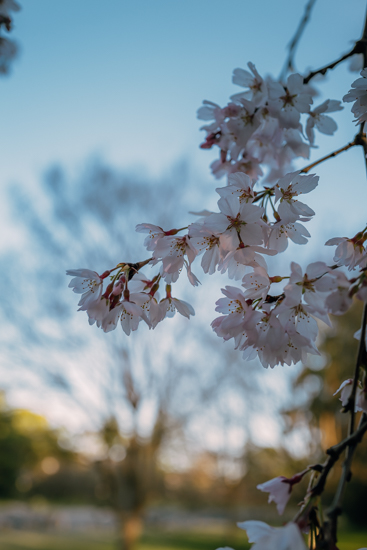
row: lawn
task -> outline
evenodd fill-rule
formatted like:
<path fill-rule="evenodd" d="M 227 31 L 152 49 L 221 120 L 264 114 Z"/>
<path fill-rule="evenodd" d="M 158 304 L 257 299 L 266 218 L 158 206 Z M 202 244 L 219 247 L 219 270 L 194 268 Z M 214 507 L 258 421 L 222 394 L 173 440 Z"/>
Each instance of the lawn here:
<path fill-rule="evenodd" d="M 117 546 L 116 541 L 112 536 L 99 533 L 82 534 L 78 533 L 69 534 L 41 533 L 17 531 L 0 532 L 0 550 L 116 550 Z M 239 550 L 246 550 L 250 547 L 245 541 L 245 535 L 241 532 L 230 532 L 226 535 L 221 535 L 209 533 L 202 534 L 194 532 L 187 532 L 183 533 L 177 532 L 152 531 L 146 534 L 139 545 L 138 550 L 214 550 L 219 547 L 231 546 Z M 344 532 L 340 535 L 339 546 L 340 550 L 356 550 L 367 545 L 367 533 Z"/>

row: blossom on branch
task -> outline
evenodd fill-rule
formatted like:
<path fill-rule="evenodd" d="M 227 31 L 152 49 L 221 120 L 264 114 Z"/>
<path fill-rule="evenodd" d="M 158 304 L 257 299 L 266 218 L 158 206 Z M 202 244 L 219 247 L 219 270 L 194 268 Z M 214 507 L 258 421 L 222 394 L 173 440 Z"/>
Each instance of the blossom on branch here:
<path fill-rule="evenodd" d="M 360 73 L 361 77 L 356 80 L 351 84 L 352 88 L 343 98 L 343 102 L 354 102 L 351 110 L 355 117 L 354 121 L 358 124 L 364 124 L 367 120 L 367 68 L 365 68 Z"/>
<path fill-rule="evenodd" d="M 307 470 L 290 478 L 284 476 L 280 476 L 272 479 L 264 483 L 257 485 L 257 489 L 269 493 L 269 497 L 268 502 L 275 502 L 277 506 L 277 510 L 280 516 L 283 514 L 285 507 L 291 495 L 292 490 L 293 486 L 301 481 Z"/>
<path fill-rule="evenodd" d="M 307 121 L 305 131 L 311 145 L 313 145 L 315 140 L 314 127 L 316 127 L 321 133 L 332 136 L 337 129 L 337 125 L 335 121 L 324 113 L 335 112 L 344 109 L 340 101 L 328 99 L 309 113 L 309 117 Z"/>
<path fill-rule="evenodd" d="M 340 398 L 343 408 L 347 406 L 352 393 L 353 385 L 353 379 L 348 379 L 343 382 L 333 395 L 335 396 L 340 392 Z M 361 382 L 358 381 L 355 397 L 355 412 L 363 411 L 363 412 L 367 413 L 367 401 L 366 390 L 362 386 Z"/>
<path fill-rule="evenodd" d="M 242 529 L 246 531 L 250 543 L 255 543 L 250 550 L 307 550 L 307 548 L 300 530 L 295 523 L 289 523 L 282 527 L 274 528 L 263 522 L 259 521 L 247 521 L 236 524 Z"/>
<path fill-rule="evenodd" d="M 99 301 L 102 291 L 103 279 L 94 271 L 87 269 L 77 269 L 75 270 L 67 270 L 66 274 L 74 277 L 70 282 L 68 286 L 73 289 L 74 292 L 82 295 L 78 304 L 80 306 L 80 310 L 84 311 L 95 302 Z"/>

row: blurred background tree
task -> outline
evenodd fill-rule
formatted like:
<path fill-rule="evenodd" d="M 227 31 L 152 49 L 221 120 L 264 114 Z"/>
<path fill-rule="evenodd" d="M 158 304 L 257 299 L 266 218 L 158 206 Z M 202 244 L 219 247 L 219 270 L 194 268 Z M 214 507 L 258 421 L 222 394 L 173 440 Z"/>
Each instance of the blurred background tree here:
<path fill-rule="evenodd" d="M 162 471 L 185 469 L 196 458 L 205 454 L 210 436 L 222 441 L 221 462 L 225 469 L 239 468 L 228 441 L 234 440 L 238 457 L 248 434 L 249 424 L 242 421 L 250 418 L 252 405 L 259 393 L 257 376 L 248 376 L 257 365 L 244 369 L 240 355 L 224 346 L 202 319 L 186 325 L 186 319 L 173 319 L 170 325 L 127 339 L 120 329 L 106 335 L 88 325 L 86 315 L 75 313 L 77 298 L 68 291 L 65 270 L 84 266 L 101 272 L 121 261 L 140 261 L 148 255 L 134 231 L 136 220 L 147 221 L 167 228 L 185 225 L 186 212 L 197 202 L 198 186 L 188 181 L 189 171 L 185 162 L 178 165 L 167 178 L 160 181 L 146 181 L 133 175 L 121 174 L 99 161 L 91 161 L 82 173 L 70 178 L 59 166 L 46 172 L 41 188 L 31 191 L 21 186 L 12 186 L 9 192 L 15 219 L 20 220 L 15 230 L 25 253 L 9 250 L 2 260 L 6 266 L 1 311 L 6 330 L 2 333 L 4 385 L 9 393 L 25 392 L 49 417 L 57 407 L 75 423 L 76 429 L 100 433 L 94 498 L 114 508 L 121 521 L 122 548 L 131 548 L 140 534 L 143 508 L 161 493 L 164 486 Z M 177 286 L 180 297 L 193 302 L 210 320 L 204 298 L 193 298 L 195 290 L 182 284 Z M 47 483 L 56 487 L 61 472 Z M 180 215 L 175 206 L 180 202 Z"/>
<path fill-rule="evenodd" d="M 310 462 L 325 461 L 324 451 L 347 436 L 349 417 L 341 411 L 340 395 L 334 396 L 341 383 L 353 374 L 357 354 L 358 342 L 354 337 L 355 332 L 360 328 L 362 315 L 362 303 L 356 300 L 353 306 L 345 315 L 338 317 L 332 317 L 333 330 L 322 331 L 320 349 L 323 354 L 324 364 L 310 361 L 302 370 L 294 382 L 294 396 L 295 408 L 285 411 L 284 416 L 288 431 L 308 430 L 310 434 L 309 439 L 310 443 L 309 452 L 305 459 Z M 367 478 L 365 466 L 367 459 L 367 443 L 364 439 L 358 447 L 353 463 L 352 472 L 352 480 L 348 485 L 343 507 L 346 517 L 355 525 L 362 527 L 366 525 L 367 517 L 365 502 L 367 491 Z M 325 500 L 326 506 L 331 502 L 340 476 L 340 466 L 339 462 L 334 468 L 329 477 L 325 493 Z"/>

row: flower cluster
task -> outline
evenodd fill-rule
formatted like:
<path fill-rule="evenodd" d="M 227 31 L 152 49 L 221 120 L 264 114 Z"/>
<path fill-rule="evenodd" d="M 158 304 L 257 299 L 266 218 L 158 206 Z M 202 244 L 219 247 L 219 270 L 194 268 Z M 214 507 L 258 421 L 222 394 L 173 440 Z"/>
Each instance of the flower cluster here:
<path fill-rule="evenodd" d="M 255 180 L 262 176 L 264 167 L 268 170 L 267 181 L 272 182 L 290 171 L 292 161 L 297 158 L 309 158 L 310 149 L 314 144 L 314 128 L 325 134 L 332 135 L 337 128 L 335 121 L 325 114 L 342 109 L 341 102 L 336 100 L 328 100 L 311 111 L 312 97 L 316 93 L 309 85 L 305 85 L 301 74 L 291 74 L 285 84 L 270 78 L 264 79 L 257 71 L 254 64 L 250 62 L 248 66 L 250 70 L 234 69 L 232 82 L 246 89 L 232 96 L 229 104 L 223 108 L 207 100 L 198 111 L 198 118 L 210 122 L 201 128 L 207 132 L 206 140 L 200 147 L 207 150 L 215 145 L 220 148 L 220 158 L 212 164 L 212 171 L 218 177 L 226 173 L 243 172 Z M 307 116 L 304 130 L 301 122 L 302 114 Z"/>
<path fill-rule="evenodd" d="M 112 272 L 108 271 L 100 276 L 95 272 L 87 269 L 68 270 L 67 274 L 75 277 L 68 283 L 75 293 L 82 294 L 79 303 L 79 310 L 87 312 L 90 326 L 95 323 L 105 332 L 109 332 L 115 329 L 119 321 L 124 332 L 128 335 L 133 331 L 137 330 L 139 324 L 142 320 L 152 329 L 166 317 L 172 317 L 176 311 L 188 318 L 195 313 L 191 305 L 183 301 L 172 297 L 170 285 L 166 285 L 166 297 L 159 301 L 157 290 L 157 278 L 149 280 L 139 273 L 136 268 L 128 264 L 121 264 L 116 268 L 117 274 L 111 277 L 111 281 L 104 290 L 103 285 L 104 281 Z M 130 286 L 136 292 L 130 292 L 128 284 L 131 275 Z"/>
<path fill-rule="evenodd" d="M 225 297 L 218 300 L 216 310 L 222 315 L 213 321 L 212 329 L 225 340 L 234 339 L 235 348 L 241 350 L 245 359 L 250 360 L 258 357 L 265 368 L 305 361 L 308 353 L 317 355 L 316 340 L 318 333 L 317 319 L 329 324 L 328 314 L 343 314 L 351 306 L 353 296 L 367 302 L 367 278 L 365 273 L 367 254 L 364 244 L 367 238 L 367 227 L 352 238 L 333 238 L 326 245 L 337 245 L 334 259 L 336 265 L 329 267 L 323 262 L 315 262 L 309 265 L 304 274 L 298 263 L 292 262 L 290 275 L 269 276 L 265 256 L 272 256 L 287 249 L 289 239 L 298 244 L 305 244 L 310 235 L 304 225 L 315 213 L 308 205 L 300 201 L 299 197 L 312 191 L 318 185 L 318 176 L 296 172 L 285 174 L 275 185 L 256 192 L 254 183 L 248 175 L 240 172 L 229 175 L 227 186 L 218 189 L 218 212 L 203 212 L 198 221 L 184 228 L 165 231 L 161 227 L 146 223 L 138 224 L 136 231 L 147 235 L 144 242 L 152 257 L 138 264 L 122 263 L 101 275 L 87 269 L 70 270 L 68 274 L 74 276 L 69 286 L 77 293 L 82 294 L 79 304 L 81 310 L 87 312 L 90 324 L 95 324 L 107 333 L 116 327 L 119 319 L 126 335 L 137 329 L 141 320 L 153 329 L 165 318 L 173 316 L 176 311 L 187 318 L 194 314 L 193 306 L 172 296 L 172 286 L 178 279 L 184 267 L 191 285 L 197 286 L 199 282 L 192 270 L 192 263 L 202 254 L 201 265 L 205 273 L 212 274 L 216 271 L 227 274 L 229 278 L 242 281 L 242 289 L 230 285 L 222 290 Z M 361 269 L 359 276 L 349 280 L 343 272 L 337 270 L 338 265 Z M 288 280 L 279 295 L 270 294 L 271 285 Z M 143 275 L 139 270 L 147 264 L 158 270 L 154 276 Z M 159 291 L 161 284 L 165 284 L 165 298 L 159 299 Z M 103 283 L 108 276 L 110 281 L 104 290 Z"/>

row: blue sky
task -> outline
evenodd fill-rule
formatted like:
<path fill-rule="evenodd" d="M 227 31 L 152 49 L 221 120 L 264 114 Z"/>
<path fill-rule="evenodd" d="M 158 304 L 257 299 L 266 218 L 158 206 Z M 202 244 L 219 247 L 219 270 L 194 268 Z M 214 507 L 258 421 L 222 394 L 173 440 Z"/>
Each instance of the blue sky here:
<path fill-rule="evenodd" d="M 199 149 L 203 134 L 199 132 L 200 121 L 196 120 L 196 111 L 204 98 L 224 105 L 237 89 L 231 82 L 232 70 L 237 67 L 245 68 L 248 61 L 254 62 L 260 73 L 278 75 L 285 57 L 287 45 L 303 13 L 304 1 L 284 0 L 187 0 L 180 2 L 173 0 L 77 0 L 23 0 L 22 11 L 14 15 L 14 36 L 21 47 L 10 76 L 1 80 L 1 179 L 3 188 L 15 180 L 32 188 L 48 166 L 56 162 L 72 170 L 79 169 L 91 155 L 97 155 L 119 168 L 152 175 L 164 174 L 179 160 L 188 158 L 197 182 L 210 180 L 209 164 L 217 154 Z M 308 227 L 313 235 L 321 234 L 321 242 L 332 236 L 341 236 L 360 229 L 365 222 L 365 170 L 361 153 L 353 150 L 319 168 L 320 185 L 308 202 L 318 215 Z M 354 0 L 352 4 L 339 0 L 318 0 L 296 57 L 296 66 L 302 72 L 308 67 L 317 68 L 339 57 L 361 33 L 365 7 L 364 0 Z M 341 146 L 353 138 L 355 132 L 349 104 L 344 111 L 335 115 L 341 131 L 333 138 L 318 136 L 319 149 L 313 152 L 313 160 Z M 344 66 L 334 70 L 326 80 L 323 98 L 341 99 L 357 76 Z M 0 212 L 4 214 L 7 225 L 3 229 L 10 243 L 13 231 L 2 200 Z M 316 244 L 302 251 L 304 261 L 312 261 L 315 250 L 320 243 L 316 239 Z M 208 197 L 208 204 L 197 204 L 197 210 L 213 205 L 217 183 L 213 180 L 213 197 Z"/>
<path fill-rule="evenodd" d="M 51 162 L 58 161 L 70 165 L 81 163 L 89 154 L 99 154 L 121 167 L 143 168 L 149 173 L 160 173 L 182 156 L 192 160 L 205 176 L 210 154 L 198 150 L 201 136 L 195 114 L 203 99 L 210 99 L 223 105 L 235 88 L 231 83 L 232 68 L 245 67 L 248 60 L 254 61 L 260 73 L 278 74 L 284 58 L 285 49 L 303 10 L 304 2 L 287 0 L 250 2 L 245 0 L 206 0 L 181 2 L 169 0 L 109 0 L 102 4 L 94 0 L 62 1 L 34 0 L 23 2 L 23 10 L 15 16 L 14 35 L 20 44 L 21 53 L 14 65 L 11 77 L 1 81 L 2 157 L 2 180 L 8 181 L 14 178 L 26 180 L 37 177 Z M 355 0 L 353 10 L 343 1 L 322 0 L 316 3 L 311 23 L 306 32 L 297 57 L 297 64 L 300 69 L 327 63 L 349 48 L 350 40 L 360 36 L 365 2 Z M 335 93 L 346 93 L 345 85 L 332 88 Z"/>

